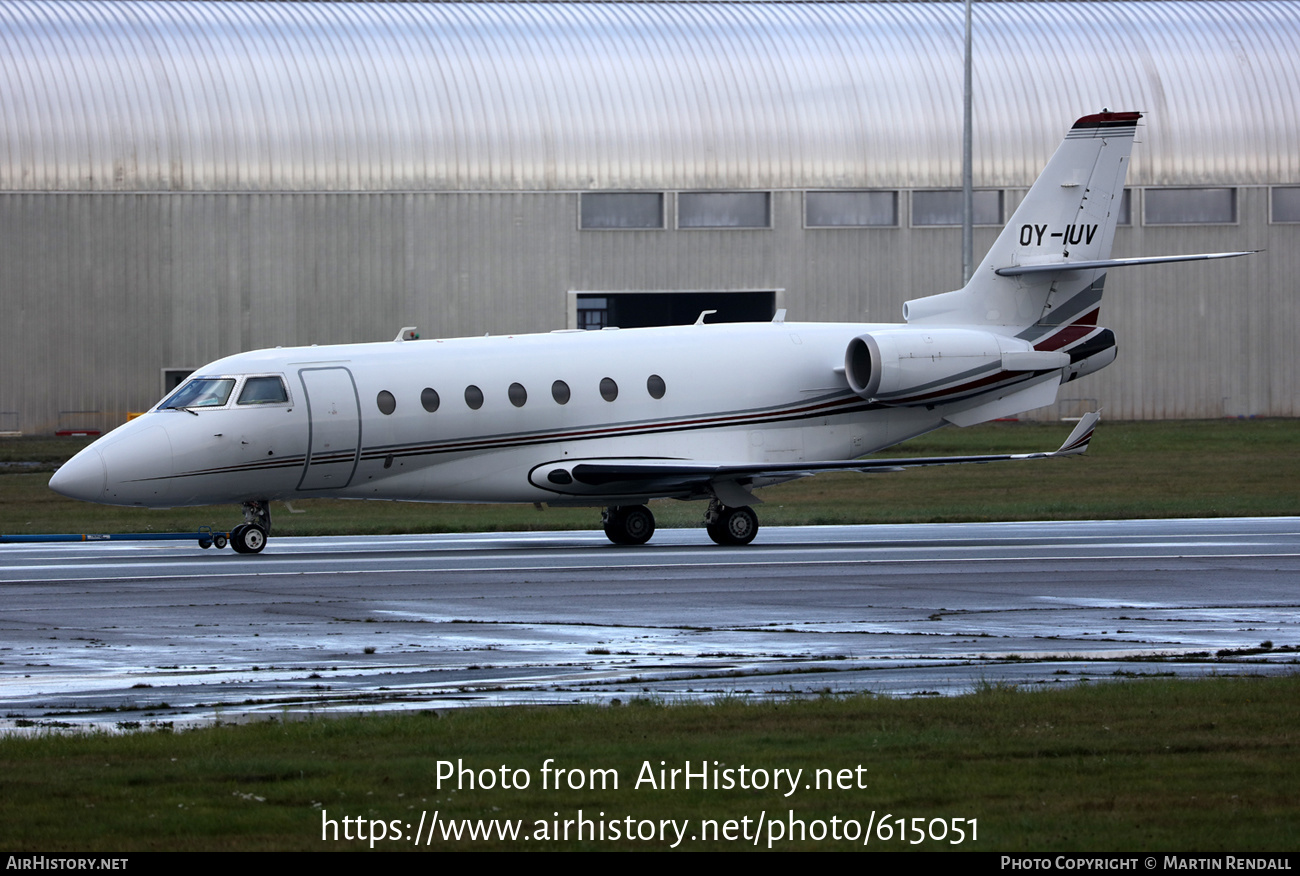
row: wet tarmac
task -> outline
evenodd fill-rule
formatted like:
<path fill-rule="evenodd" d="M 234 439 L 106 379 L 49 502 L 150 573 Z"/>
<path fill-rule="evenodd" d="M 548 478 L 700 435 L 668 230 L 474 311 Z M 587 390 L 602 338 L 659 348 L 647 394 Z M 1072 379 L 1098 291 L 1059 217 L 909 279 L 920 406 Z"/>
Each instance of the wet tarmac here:
<path fill-rule="evenodd" d="M 264 554 L 252 558 L 173 542 L 0 545 L 0 728 L 182 726 L 221 720 L 487 705 L 627 701 L 636 698 L 786 697 L 862 691 L 902 696 L 955 694 L 990 684 L 1043 686 L 1153 675 L 1278 674 L 1297 671 L 1300 653 L 1300 518 L 765 528 L 750 548 L 716 548 L 701 530 L 666 530 L 643 548 L 612 547 L 599 532 L 272 539 Z"/>

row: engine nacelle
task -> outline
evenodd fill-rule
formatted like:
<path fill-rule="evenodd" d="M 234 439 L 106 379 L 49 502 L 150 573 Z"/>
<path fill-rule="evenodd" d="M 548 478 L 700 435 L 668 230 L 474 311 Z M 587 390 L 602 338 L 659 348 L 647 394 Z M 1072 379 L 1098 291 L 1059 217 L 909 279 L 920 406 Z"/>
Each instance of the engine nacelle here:
<path fill-rule="evenodd" d="M 984 391 L 1009 378 L 1027 372 L 1041 372 L 1063 367 L 1070 363 L 1069 355 L 1059 352 L 1036 351 L 1028 341 L 976 329 L 928 328 L 883 330 L 864 334 L 850 341 L 845 354 L 845 374 L 851 389 L 861 397 L 883 404 L 900 406 L 929 405 L 958 400 Z"/>
<path fill-rule="evenodd" d="M 1069 349 L 1071 364 L 1061 382 L 1067 382 L 1102 369 L 1116 360 L 1117 350 L 1115 335 L 1110 329 L 1101 329 Z"/>

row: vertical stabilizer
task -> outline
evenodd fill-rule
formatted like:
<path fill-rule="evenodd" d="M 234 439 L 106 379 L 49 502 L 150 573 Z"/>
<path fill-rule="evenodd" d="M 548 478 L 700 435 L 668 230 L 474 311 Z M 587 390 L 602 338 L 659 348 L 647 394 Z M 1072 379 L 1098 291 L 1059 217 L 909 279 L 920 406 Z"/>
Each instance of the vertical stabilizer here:
<path fill-rule="evenodd" d="M 1069 264 L 1107 259 L 1111 253 L 1131 149 L 1140 112 L 1101 112 L 1077 120 L 964 289 L 907 302 L 903 313 L 909 324 L 934 324 L 1003 326 L 1013 335 L 1033 325 L 1096 325 L 1105 268 L 1070 269 Z M 1059 265 L 1061 269 L 999 275 L 999 268 Z"/>

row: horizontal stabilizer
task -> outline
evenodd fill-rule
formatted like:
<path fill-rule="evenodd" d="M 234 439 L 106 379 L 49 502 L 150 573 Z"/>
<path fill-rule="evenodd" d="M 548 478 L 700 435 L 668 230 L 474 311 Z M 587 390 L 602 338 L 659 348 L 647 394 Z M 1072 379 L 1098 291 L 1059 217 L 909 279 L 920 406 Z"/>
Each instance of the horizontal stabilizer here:
<path fill-rule="evenodd" d="M 996 269 L 995 273 L 1001 276 L 1015 276 L 1031 274 L 1092 270 L 1141 265 L 1233 258 L 1253 254 L 1259 251 L 1191 254 L 1182 255 L 1117 259 L 1062 261 L 1009 266 Z"/>

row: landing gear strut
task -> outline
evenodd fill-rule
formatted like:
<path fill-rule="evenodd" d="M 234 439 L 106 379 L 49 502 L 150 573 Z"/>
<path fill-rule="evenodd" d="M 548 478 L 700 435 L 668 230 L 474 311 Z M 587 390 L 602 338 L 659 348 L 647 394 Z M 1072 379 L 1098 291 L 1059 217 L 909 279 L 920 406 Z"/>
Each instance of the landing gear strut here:
<path fill-rule="evenodd" d="M 706 527 L 709 536 L 716 544 L 726 546 L 740 546 L 747 545 L 753 541 L 757 533 L 759 525 L 756 513 L 748 506 L 733 508 L 724 506 L 715 498 L 710 503 L 705 515 Z"/>
<path fill-rule="evenodd" d="M 246 522 L 236 526 L 230 533 L 230 544 L 235 552 L 245 554 L 259 554 L 265 546 L 271 527 L 271 520 L 268 501 L 243 502 L 242 511 Z"/>
<path fill-rule="evenodd" d="M 635 506 L 617 506 L 606 508 L 603 513 L 602 518 L 605 533 L 611 542 L 620 545 L 641 545 L 647 543 L 655 532 L 655 520 L 651 511 L 643 505 Z"/>

